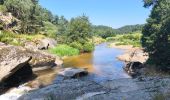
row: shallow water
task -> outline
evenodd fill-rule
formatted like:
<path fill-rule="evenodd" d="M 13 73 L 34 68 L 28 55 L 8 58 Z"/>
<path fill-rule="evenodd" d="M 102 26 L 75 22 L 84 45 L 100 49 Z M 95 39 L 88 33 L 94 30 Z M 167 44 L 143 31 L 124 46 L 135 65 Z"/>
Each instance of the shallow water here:
<path fill-rule="evenodd" d="M 120 49 L 113 48 L 109 48 L 107 45 L 107 43 L 102 43 L 104 44 L 97 45 L 95 48 L 94 52 L 91 53 L 87 53 L 76 56 L 69 57 L 64 59 L 64 66 L 62 67 L 67 67 L 82 68 L 87 69 L 87 70 L 89 73 L 89 75 L 85 77 L 81 78 L 82 79 L 87 80 L 91 80 L 97 82 L 102 82 L 104 81 L 118 79 L 123 78 L 127 78 L 131 77 L 127 75 L 124 71 L 122 67 L 124 66 L 124 63 L 116 59 L 117 56 L 123 54 L 124 51 Z M 37 72 L 36 73 L 38 77 L 36 80 L 40 81 L 42 84 L 47 85 L 52 83 L 58 81 L 57 76 L 57 74 L 59 70 L 59 68 L 53 68 L 55 69 L 51 69 Z"/>
<path fill-rule="evenodd" d="M 64 59 L 64 67 L 68 67 L 83 68 L 87 69 L 90 73 L 87 77 L 84 77 L 84 79 L 92 80 L 98 82 L 109 80 L 117 79 L 122 78 L 129 78 L 129 77 L 123 70 L 124 63 L 116 59 L 117 56 L 122 54 L 124 51 L 120 49 L 113 48 L 109 48 L 107 45 L 107 43 L 102 43 L 104 44 L 97 45 L 95 48 L 94 52 L 92 53 L 83 54 L 78 56 L 71 57 Z"/>

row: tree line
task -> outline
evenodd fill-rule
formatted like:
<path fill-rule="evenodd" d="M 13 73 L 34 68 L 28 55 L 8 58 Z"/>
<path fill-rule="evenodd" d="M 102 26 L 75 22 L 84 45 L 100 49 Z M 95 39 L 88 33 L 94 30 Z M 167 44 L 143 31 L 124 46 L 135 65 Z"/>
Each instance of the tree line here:
<path fill-rule="evenodd" d="M 145 25 L 142 32 L 143 33 L 142 42 L 142 46 L 144 47 L 145 51 L 149 53 L 149 58 L 148 63 L 154 64 L 157 68 L 165 70 L 169 70 L 170 68 L 170 0 L 144 0 L 144 7 L 148 8 L 151 7 L 152 7 L 152 10 L 150 15 L 148 19 L 147 20 L 147 24 L 145 24 Z"/>

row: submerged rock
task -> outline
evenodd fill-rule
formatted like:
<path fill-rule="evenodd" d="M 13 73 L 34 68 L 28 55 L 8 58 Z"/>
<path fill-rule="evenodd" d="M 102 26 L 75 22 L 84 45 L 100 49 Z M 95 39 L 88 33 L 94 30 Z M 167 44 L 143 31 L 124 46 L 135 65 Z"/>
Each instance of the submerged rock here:
<path fill-rule="evenodd" d="M 87 75 L 89 73 L 87 71 L 83 69 L 71 68 L 65 68 L 64 70 L 58 73 L 58 75 L 60 75 L 66 78 L 75 78 Z"/>

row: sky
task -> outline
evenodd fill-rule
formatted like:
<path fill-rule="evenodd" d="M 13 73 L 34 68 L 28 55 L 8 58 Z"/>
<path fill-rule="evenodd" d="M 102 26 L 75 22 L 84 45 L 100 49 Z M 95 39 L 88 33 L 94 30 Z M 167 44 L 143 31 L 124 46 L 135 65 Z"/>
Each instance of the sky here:
<path fill-rule="evenodd" d="M 95 25 L 104 25 L 109 26 L 114 28 L 118 28 L 123 26 L 126 25 L 144 24 L 150 13 L 150 9 L 145 8 L 144 9 L 142 0 L 39 0 L 40 5 L 41 5 L 49 10 L 55 15 L 63 16 L 67 19 L 69 20 L 73 17 L 75 17 L 80 16 L 84 14 L 89 17 L 91 23 Z"/>

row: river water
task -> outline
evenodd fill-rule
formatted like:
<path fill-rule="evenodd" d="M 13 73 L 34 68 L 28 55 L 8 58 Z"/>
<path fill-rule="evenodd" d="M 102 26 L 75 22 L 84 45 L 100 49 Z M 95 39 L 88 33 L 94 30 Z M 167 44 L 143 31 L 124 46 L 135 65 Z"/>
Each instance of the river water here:
<path fill-rule="evenodd" d="M 108 43 L 104 43 L 96 46 L 94 52 L 92 53 L 83 54 L 78 56 L 71 57 L 64 59 L 64 67 L 68 67 L 83 68 L 87 69 L 90 73 L 85 79 L 87 79 L 99 82 L 104 81 L 116 79 L 123 78 L 129 78 L 129 77 L 124 71 L 122 67 L 124 66 L 124 62 L 122 62 L 116 59 L 117 56 L 123 54 L 124 51 L 120 49 L 113 48 L 109 48 L 107 44 Z"/>
<path fill-rule="evenodd" d="M 78 68 L 82 68 L 86 69 L 89 73 L 89 75 L 85 77 L 84 77 L 80 79 L 91 80 L 97 82 L 101 82 L 111 80 L 123 78 L 127 78 L 131 77 L 127 75 L 124 71 L 122 67 L 124 66 L 124 62 L 117 60 L 116 57 L 124 53 L 124 50 L 113 48 L 109 48 L 107 43 L 103 43 L 96 46 L 94 52 L 90 53 L 86 53 L 76 56 L 69 57 L 64 59 L 64 63 L 63 67 L 67 68 L 68 67 Z M 36 80 L 38 80 L 42 82 L 43 84 L 47 85 L 57 80 L 57 74 L 59 69 L 55 68 L 57 69 L 51 69 L 43 71 L 38 72 L 36 73 L 38 77 Z"/>

